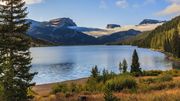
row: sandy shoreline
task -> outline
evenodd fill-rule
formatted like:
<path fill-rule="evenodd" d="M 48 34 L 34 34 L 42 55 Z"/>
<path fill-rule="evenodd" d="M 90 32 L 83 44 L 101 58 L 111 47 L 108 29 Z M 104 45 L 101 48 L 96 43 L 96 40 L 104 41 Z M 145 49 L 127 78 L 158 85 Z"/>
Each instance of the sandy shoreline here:
<path fill-rule="evenodd" d="M 47 84 L 43 84 L 37 85 L 33 87 L 33 91 L 36 91 L 34 92 L 38 94 L 36 95 L 44 96 L 48 96 L 49 94 L 50 92 L 51 94 L 52 88 L 53 86 L 60 83 L 64 83 L 71 84 L 72 83 L 81 84 L 85 83 L 88 79 L 89 78 L 79 78 L 81 79 L 71 80 L 70 80 L 62 82 L 51 83 Z"/>

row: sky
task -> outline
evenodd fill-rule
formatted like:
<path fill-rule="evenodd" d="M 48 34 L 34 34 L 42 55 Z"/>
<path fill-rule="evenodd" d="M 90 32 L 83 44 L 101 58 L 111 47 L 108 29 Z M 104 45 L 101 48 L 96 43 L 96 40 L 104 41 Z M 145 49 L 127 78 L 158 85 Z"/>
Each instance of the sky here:
<path fill-rule="evenodd" d="M 119 24 L 123 26 L 124 25 L 135 25 L 139 23 L 144 19 L 150 19 L 165 20 L 169 20 L 178 15 L 180 15 L 180 0 L 25 0 L 27 4 L 29 13 L 28 18 L 39 21 L 47 21 L 51 19 L 58 18 L 67 17 L 73 19 L 75 23 L 79 26 L 86 27 L 95 27 L 102 28 L 106 27 L 107 24 Z"/>

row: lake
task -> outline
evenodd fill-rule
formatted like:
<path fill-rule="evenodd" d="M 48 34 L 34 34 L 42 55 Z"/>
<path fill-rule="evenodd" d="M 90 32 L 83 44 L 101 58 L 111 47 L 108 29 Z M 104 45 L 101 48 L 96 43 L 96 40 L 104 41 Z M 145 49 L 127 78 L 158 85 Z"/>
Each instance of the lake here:
<path fill-rule="evenodd" d="M 172 69 L 172 62 L 168 60 L 164 54 L 159 52 L 154 51 L 147 49 L 142 48 L 138 48 L 134 46 L 58 46 L 56 47 L 43 47 L 31 48 L 30 51 L 31 51 L 33 60 L 32 61 L 32 65 L 31 72 L 38 72 L 38 73 L 33 80 L 35 82 L 38 84 L 43 84 L 57 82 L 76 79 L 82 78 L 90 76 L 90 72 L 93 66 L 97 65 L 100 70 L 106 69 L 110 71 L 112 71 L 116 73 L 119 73 L 118 67 L 120 61 L 123 61 L 123 59 L 126 59 L 130 70 L 130 66 L 134 49 L 137 49 L 138 55 L 139 53 L 140 62 L 142 70 L 167 70 Z"/>

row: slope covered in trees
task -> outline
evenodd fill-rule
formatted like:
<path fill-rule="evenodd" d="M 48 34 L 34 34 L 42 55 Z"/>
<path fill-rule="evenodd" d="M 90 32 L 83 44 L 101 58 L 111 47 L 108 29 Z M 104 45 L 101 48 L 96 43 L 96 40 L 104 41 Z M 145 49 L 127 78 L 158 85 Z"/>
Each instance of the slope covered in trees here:
<path fill-rule="evenodd" d="M 119 43 L 123 44 L 127 44 L 136 45 L 142 47 L 151 48 L 160 50 L 171 53 L 175 56 L 173 57 L 179 57 L 180 59 L 180 16 L 178 16 L 170 21 L 165 23 L 161 26 L 157 27 L 155 30 L 148 32 L 146 32 L 134 37 L 127 40 L 125 40 L 122 42 Z"/>

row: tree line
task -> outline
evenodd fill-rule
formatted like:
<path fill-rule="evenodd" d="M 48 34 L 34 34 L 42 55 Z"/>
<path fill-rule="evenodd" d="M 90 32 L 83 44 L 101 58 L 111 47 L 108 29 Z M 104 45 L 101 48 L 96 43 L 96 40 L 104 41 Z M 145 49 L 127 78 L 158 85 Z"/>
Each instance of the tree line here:
<path fill-rule="evenodd" d="M 147 47 L 151 48 L 156 49 L 162 50 L 166 52 L 172 53 L 174 57 L 180 58 L 180 16 L 179 16 L 175 18 L 170 21 L 165 23 L 161 26 L 157 27 L 155 30 L 151 31 L 147 37 L 140 43 L 139 44 L 140 46 Z"/>
<path fill-rule="evenodd" d="M 143 32 L 143 33 L 138 35 L 133 38 L 128 39 L 123 41 L 124 42 L 120 42 L 120 44 L 129 44 L 141 47 L 150 48 L 159 50 L 170 53 L 174 56 L 172 57 L 180 58 L 180 16 L 179 16 L 169 21 L 158 27 L 154 30 L 153 31 Z"/>

